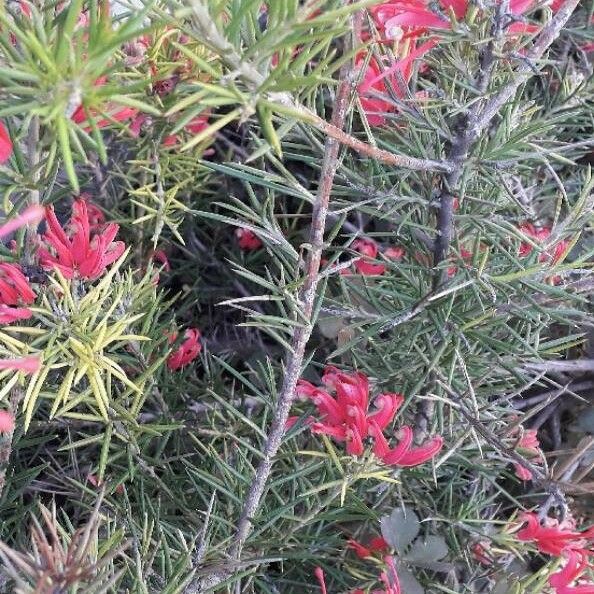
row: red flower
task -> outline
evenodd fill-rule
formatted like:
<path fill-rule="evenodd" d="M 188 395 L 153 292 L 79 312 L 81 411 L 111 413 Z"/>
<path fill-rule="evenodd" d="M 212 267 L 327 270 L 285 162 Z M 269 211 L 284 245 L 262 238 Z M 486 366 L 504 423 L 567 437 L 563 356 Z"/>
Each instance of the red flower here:
<path fill-rule="evenodd" d="M 571 529 L 567 529 L 555 524 L 555 520 L 548 520 L 549 526 L 543 526 L 539 521 L 538 516 L 534 513 L 524 513 L 521 518 L 527 525 L 517 533 L 518 539 L 522 541 L 533 541 L 540 551 L 551 555 L 560 556 L 565 551 L 583 551 L 587 543 L 587 540 L 594 540 L 594 533 L 592 530 L 581 532 Z"/>
<path fill-rule="evenodd" d="M 367 66 L 358 89 L 361 105 L 370 125 L 375 126 L 385 124 L 385 114 L 395 111 L 394 101 L 382 98 L 382 95 L 389 97 L 386 81 L 390 81 L 389 88 L 400 98 L 405 97 L 407 92 L 407 84 L 412 74 L 412 67 L 415 60 L 425 54 L 438 43 L 434 40 L 430 40 L 417 47 L 412 43 L 410 52 L 404 57 L 384 68 L 379 65 L 374 59 L 370 60 Z M 358 61 L 358 67 L 362 66 L 364 59 Z"/>
<path fill-rule="evenodd" d="M 20 320 L 29 319 L 32 315 L 31 309 L 19 307 L 22 304 L 29 305 L 33 303 L 36 297 L 30 286 L 28 281 L 17 264 L 0 263 L 0 324 L 8 324 Z"/>
<path fill-rule="evenodd" d="M 245 228 L 237 228 L 235 231 L 235 235 L 238 244 L 241 249 L 245 251 L 253 251 L 261 248 L 263 244 L 259 237 L 255 233 L 249 229 Z"/>
<path fill-rule="evenodd" d="M 125 244 L 120 241 L 113 242 L 120 227 L 114 223 L 107 224 L 100 233 L 91 236 L 91 225 L 89 219 L 87 204 L 85 200 L 76 200 L 73 205 L 70 223 L 70 233 L 66 233 L 56 218 L 53 207 L 47 207 L 46 214 L 49 229 L 42 238 L 52 251 L 40 246 L 38 253 L 41 265 L 47 269 L 58 269 L 66 279 L 70 279 L 76 276 L 86 279 L 93 280 L 102 275 L 108 266 L 117 260 L 125 250 Z"/>
<path fill-rule="evenodd" d="M 411 448 L 412 440 L 412 429 L 407 426 L 403 427 L 404 436 L 401 442 L 394 450 L 390 449 L 383 432 L 393 419 L 404 398 L 399 394 L 379 394 L 375 400 L 376 410 L 369 414 L 369 383 L 367 377 L 360 373 L 352 374 L 341 372 L 333 367 L 327 367 L 322 379 L 324 385 L 337 394 L 333 397 L 326 389 L 319 388 L 304 380 L 299 380 L 297 387 L 297 396 L 309 398 L 317 407 L 321 420 L 312 425 L 312 433 L 324 433 L 339 442 L 346 442 L 346 450 L 349 455 L 360 456 L 365 452 L 364 439 L 370 437 L 375 438 L 374 454 L 387 465 L 412 466 L 423 463 L 432 457 L 441 449 L 443 442 L 441 437 L 434 438 L 420 448 Z"/>
<path fill-rule="evenodd" d="M 87 192 L 80 194 L 79 199 L 85 201 L 87 210 L 90 228 L 92 230 L 97 230 L 101 229 L 105 222 L 105 216 L 103 212 L 91 199 L 90 195 Z"/>
<path fill-rule="evenodd" d="M 433 458 L 440 451 L 443 446 L 443 438 L 440 436 L 435 436 L 419 447 L 412 448 L 413 431 L 408 425 L 401 428 L 402 437 L 398 445 L 391 449 L 381 430 L 377 426 L 373 426 L 373 434 L 375 438 L 374 454 L 387 465 L 395 465 L 403 467 L 410 467 L 419 465 Z"/>
<path fill-rule="evenodd" d="M 489 547 L 484 541 L 482 542 L 477 542 L 472 546 L 471 550 L 473 558 L 483 565 L 488 566 L 492 565 L 493 561 L 491 557 L 488 552 Z"/>
<path fill-rule="evenodd" d="M 4 125 L 0 121 L 0 164 L 6 162 L 10 158 L 13 149 L 13 145 L 10 137 Z"/>
<path fill-rule="evenodd" d="M 109 101 L 102 111 L 110 117 L 103 118 L 95 122 L 95 126 L 99 128 L 105 127 L 111 124 L 113 120 L 120 122 L 135 118 L 139 112 L 138 108 L 126 107 L 120 107 Z M 87 108 L 82 104 L 77 107 L 71 117 L 72 121 L 77 124 L 81 124 L 94 118 L 99 114 L 98 110 L 91 108 Z M 108 77 L 102 76 L 95 81 L 94 86 L 101 86 L 105 85 Z M 91 126 L 87 126 L 85 130 L 90 130 Z"/>
<path fill-rule="evenodd" d="M 13 433 L 15 425 L 15 420 L 13 415 L 7 411 L 1 410 L 0 413 L 0 433 L 4 434 L 9 433 Z"/>
<path fill-rule="evenodd" d="M 469 251 L 462 246 L 460 249 L 460 256 L 464 262 L 468 262 L 473 258 L 473 253 Z M 455 265 L 448 267 L 447 272 L 448 276 L 451 277 L 457 273 L 458 269 L 458 265 Z"/>
<path fill-rule="evenodd" d="M 520 226 L 519 230 L 539 244 L 543 243 L 548 240 L 552 231 L 550 227 L 537 228 L 531 223 L 525 223 Z M 549 250 L 539 255 L 539 262 L 551 262 L 551 264 L 555 264 L 559 262 L 566 250 L 569 244 L 568 240 L 561 240 Z M 518 256 L 523 257 L 528 256 L 533 250 L 533 245 L 527 242 L 522 242 L 519 247 Z"/>
<path fill-rule="evenodd" d="M 447 16 L 449 11 L 452 11 L 457 21 L 461 21 L 465 18 L 469 3 L 468 0 L 438 0 L 440 11 L 433 11 L 431 3 L 427 0 L 393 0 L 370 9 L 378 30 L 385 32 L 387 39 L 397 39 L 403 34 L 408 37 L 421 35 L 429 29 L 451 29 L 451 23 Z M 535 0 L 510 0 L 510 12 L 516 16 L 520 16 L 536 5 Z M 519 22 L 515 22 L 506 29 L 510 35 L 535 32 L 539 29 L 534 26 Z M 552 10 L 556 11 L 560 5 L 553 4 Z"/>
<path fill-rule="evenodd" d="M 348 539 L 347 545 L 354 550 L 356 555 L 360 558 L 366 558 L 371 556 L 375 553 L 385 553 L 390 547 L 383 537 L 373 537 L 366 546 L 353 539 Z"/>
<path fill-rule="evenodd" d="M 170 354 L 167 360 L 167 367 L 173 371 L 178 370 L 184 367 L 194 360 L 198 356 L 202 349 L 200 341 L 200 332 L 197 328 L 186 329 L 184 335 L 185 341 L 174 351 Z M 177 333 L 174 333 L 169 336 L 169 344 L 172 344 L 177 338 Z"/>
<path fill-rule="evenodd" d="M 209 112 L 206 112 L 197 116 L 190 121 L 184 128 L 186 132 L 192 135 L 197 135 L 206 129 L 209 125 Z M 169 135 L 164 138 L 161 146 L 168 147 L 174 146 L 180 143 L 181 139 L 179 133 L 174 135 Z"/>
<path fill-rule="evenodd" d="M 353 264 L 357 271 L 361 274 L 366 276 L 373 275 L 382 275 L 385 271 L 387 267 L 383 264 L 376 264 L 372 262 L 377 258 L 378 252 L 377 244 L 373 240 L 364 238 L 353 241 L 352 248 L 361 253 L 364 257 L 357 259 Z"/>
<path fill-rule="evenodd" d="M 573 550 L 569 550 L 563 555 L 568 558 L 566 564 L 563 569 L 549 577 L 549 582 L 557 594 L 594 594 L 594 583 L 583 583 L 573 586 L 571 584 L 578 580 L 586 570 L 592 566 L 589 562 L 586 552 L 578 552 Z"/>

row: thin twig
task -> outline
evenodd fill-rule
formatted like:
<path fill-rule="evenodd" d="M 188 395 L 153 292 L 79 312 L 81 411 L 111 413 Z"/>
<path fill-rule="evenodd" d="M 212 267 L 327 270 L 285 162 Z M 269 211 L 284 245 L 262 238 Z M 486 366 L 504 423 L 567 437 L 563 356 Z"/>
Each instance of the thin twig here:
<path fill-rule="evenodd" d="M 299 319 L 306 322 L 295 328 L 291 343 L 291 350 L 286 361 L 284 378 L 273 415 L 262 456 L 245 498 L 233 540 L 228 552 L 232 566 L 240 561 L 244 543 L 251 531 L 254 518 L 257 514 L 273 466 L 274 460 L 281 444 L 287 419 L 294 400 L 297 382 L 301 374 L 306 349 L 313 327 L 311 323 L 319 280 L 320 263 L 324 246 L 324 234 L 331 192 L 337 167 L 340 144 L 334 137 L 328 136 L 325 143 L 325 148 L 317 196 L 313 208 L 311 229 L 309 240 L 310 247 L 305 267 L 306 273 L 299 297 L 302 308 Z M 353 89 L 352 65 L 348 64 L 342 67 L 332 117 L 332 126 L 339 131 L 344 125 Z M 186 594 L 196 593 L 215 586 L 233 574 L 228 569 L 193 582 L 186 590 Z M 363 14 L 359 13 L 353 19 L 361 19 Z"/>
<path fill-rule="evenodd" d="M 289 92 L 269 92 L 263 97 L 268 101 L 294 113 L 298 117 L 314 126 L 326 135 L 329 139 L 333 139 L 361 154 L 388 165 L 423 171 L 449 171 L 453 168 L 448 162 L 423 159 L 395 154 L 368 144 L 346 133 L 340 125 L 336 125 L 334 121 L 329 123 L 305 106 L 297 102 Z M 193 23 L 201 41 L 213 48 L 232 71 L 231 76 L 241 78 L 251 89 L 256 94 L 260 94 L 260 88 L 267 79 L 254 66 L 239 55 L 235 48 L 221 33 L 218 29 L 206 6 L 199 0 L 192 0 L 190 4 L 193 12 Z"/>
<path fill-rule="evenodd" d="M 526 58 L 515 71 L 513 79 L 488 102 L 476 101 L 470 110 L 460 115 L 456 123 L 456 128 L 447 157 L 452 169 L 442 176 L 437 217 L 437 232 L 433 252 L 433 264 L 434 268 L 433 288 L 436 289 L 447 280 L 447 266 L 438 267 L 447 259 L 454 231 L 453 207 L 459 184 L 467 165 L 470 152 L 482 133 L 496 116 L 503 105 L 510 99 L 520 86 L 524 82 L 534 74 L 533 62 L 541 58 L 544 53 L 557 38 L 580 0 L 567 0 L 553 18 L 541 31 L 532 47 L 527 53 Z M 480 61 L 479 73 L 476 78 L 479 89 L 487 89 L 491 81 L 494 68 L 496 53 L 504 42 L 505 25 L 503 20 L 510 17 L 502 10 L 498 10 L 494 17 L 492 32 L 497 37 L 485 49 Z M 428 399 L 421 402 L 415 421 L 417 441 L 423 441 L 426 437 L 429 421 L 433 416 L 435 404 L 433 400 Z M 434 376 L 429 384 L 434 385 Z"/>
<path fill-rule="evenodd" d="M 0 496 L 1 498 L 5 485 L 8 465 L 12 451 L 14 431 L 14 428 L 5 432 L 1 438 L 0 447 Z M 23 389 L 16 387 L 11 390 L 8 409 L 8 413 L 15 417 L 24 395 Z"/>

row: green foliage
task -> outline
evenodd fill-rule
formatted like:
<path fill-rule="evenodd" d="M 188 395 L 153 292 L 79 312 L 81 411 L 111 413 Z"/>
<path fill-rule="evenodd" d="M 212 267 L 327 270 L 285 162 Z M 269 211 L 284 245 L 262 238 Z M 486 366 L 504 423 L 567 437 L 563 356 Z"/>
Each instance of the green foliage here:
<path fill-rule="evenodd" d="M 383 532 L 396 554 L 400 574 L 409 576 L 405 593 L 545 592 L 555 563 L 527 566 L 534 552 L 512 534 L 519 510 L 541 502 L 543 484 L 519 485 L 510 463 L 519 423 L 542 422 L 545 446 L 556 450 L 549 403 L 568 399 L 587 376 L 553 369 L 552 364 L 591 358 L 592 220 L 592 70 L 578 46 L 592 37 L 587 25 L 592 7 L 585 2 L 550 52 L 541 74 L 522 86 L 469 151 L 458 186 L 452 246 L 446 260 L 432 266 L 442 179 L 440 173 L 397 168 L 342 146 L 330 200 L 321 275 L 312 320 L 306 316 L 302 299 L 312 211 L 318 196 L 325 138 L 312 116 L 330 120 L 339 68 L 361 57 L 392 61 L 403 48 L 396 43 L 360 43 L 352 53 L 344 50 L 356 11 L 364 11 L 364 26 L 373 29 L 368 0 L 346 5 L 338 0 L 272 0 L 222 0 L 146 1 L 115 17 L 98 1 L 32 2 L 30 19 L 12 2 L 0 8 L 0 116 L 13 137 L 14 157 L 0 168 L 0 184 L 7 216 L 29 203 L 60 204 L 82 189 L 118 224 L 129 251 L 97 281 L 67 280 L 52 270 L 37 284 L 32 319 L 0 328 L 0 359 L 42 355 L 42 369 L 31 376 L 0 370 L 0 401 L 18 412 L 15 433 L 0 444 L 10 455 L 9 472 L 2 471 L 0 553 L 7 578 L 0 591 L 34 593 L 50 546 L 64 557 L 73 550 L 84 574 L 71 581 L 51 583 L 65 592 L 190 593 L 196 581 L 233 567 L 232 575 L 216 590 L 272 593 L 311 592 L 314 567 L 324 566 L 331 593 L 377 589 L 381 558 L 358 559 L 346 545 L 349 537 L 363 542 Z M 291 413 L 300 419 L 286 433 L 239 562 L 228 558 L 243 503 L 263 454 L 297 329 L 313 326 L 302 375 L 316 383 L 326 363 L 368 374 L 373 392 L 401 392 L 406 398 L 395 425 L 418 424 L 421 410 L 429 411 L 425 433 L 443 435 L 447 446 L 432 462 L 408 470 L 381 466 L 368 448 L 361 458 L 348 457 L 342 444 L 310 432 L 311 403 L 295 401 Z M 460 115 L 510 83 L 530 35 L 508 38 L 484 94 L 475 88 L 481 50 L 490 42 L 495 3 L 484 2 L 448 31 L 439 45 L 416 63 L 405 94 L 387 83 L 386 126 L 371 125 L 359 94 L 352 93 L 345 134 L 393 153 L 434 160 L 446 159 L 458 131 Z M 175 326 L 201 328 L 204 353 L 181 371 L 169 370 L 166 357 L 184 340 L 169 344 Z M 376 241 L 386 272 L 375 277 L 358 274 L 352 263 L 361 256 L 352 243 L 361 236 Z M 15 249 L 3 249 L 4 258 L 28 266 L 35 262 L 35 231 L 17 233 Z M 262 249 L 240 250 L 235 230 L 251 230 L 262 242 Z M 525 234 L 523 222 L 553 228 L 545 242 Z M 494 564 L 486 567 L 472 554 L 475 543 L 486 543 Z M 166 250 L 172 270 L 148 264 L 155 249 Z M 413 529 L 403 543 L 402 509 L 411 511 Z M 546 9 L 530 12 L 529 23 L 543 25 L 551 17 Z M 563 449 L 576 451 L 571 430 L 563 426 Z M 435 288 L 436 269 L 451 270 L 444 285 Z M 553 391 L 558 395 L 524 407 L 524 400 Z M 392 260 L 385 250 L 403 247 L 403 256 Z M 81 104 L 89 121 L 71 119 Z M 556 244 L 567 241 L 559 257 L 549 257 Z M 134 118 L 118 119 L 122 108 L 134 110 Z M 363 73 L 354 69 L 353 91 Z M 564 419 L 580 414 L 567 406 Z M 89 22 L 80 26 L 81 8 Z"/>

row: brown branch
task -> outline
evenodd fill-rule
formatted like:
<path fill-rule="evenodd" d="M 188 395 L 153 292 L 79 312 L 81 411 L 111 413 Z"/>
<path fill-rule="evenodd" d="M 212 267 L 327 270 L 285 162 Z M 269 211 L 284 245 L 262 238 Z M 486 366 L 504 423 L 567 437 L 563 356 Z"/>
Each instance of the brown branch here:
<path fill-rule="evenodd" d="M 302 308 L 298 319 L 307 321 L 295 329 L 291 342 L 291 350 L 287 356 L 283 383 L 278 398 L 262 456 L 244 501 L 234 537 L 228 551 L 231 566 L 236 566 L 240 562 L 243 546 L 252 529 L 253 521 L 259 509 L 271 471 L 285 431 L 286 422 L 295 397 L 296 384 L 301 374 L 306 349 L 313 327 L 311 323 L 319 280 L 320 263 L 324 246 L 324 234 L 331 192 L 337 167 L 340 144 L 335 138 L 328 136 L 325 143 L 324 157 L 320 174 L 318 192 L 313 208 L 309 243 L 310 247 L 305 266 L 305 279 L 298 298 Z M 352 67 L 348 63 L 341 70 L 339 83 L 332 115 L 332 127 L 340 131 L 344 125 L 353 89 Z M 186 589 L 186 594 L 196 593 L 214 587 L 232 575 L 233 571 L 226 569 L 220 572 L 195 581 Z M 359 13 L 353 19 L 361 19 L 363 14 Z"/>
<path fill-rule="evenodd" d="M 453 233 L 453 201 L 471 149 L 482 133 L 490 124 L 504 104 L 509 101 L 521 85 L 534 75 L 534 62 L 542 57 L 546 51 L 557 38 L 578 4 L 580 0 L 567 0 L 560 10 L 541 31 L 532 47 L 514 73 L 513 79 L 491 99 L 485 103 L 478 100 L 470 111 L 459 118 L 457 127 L 447 159 L 453 168 L 442 178 L 439 210 L 437 225 L 438 230 L 434 250 L 434 267 L 446 260 Z M 486 56 L 481 61 L 481 68 L 477 77 L 479 87 L 487 89 L 493 70 L 495 52 L 497 44 L 493 43 L 486 48 Z M 501 37 L 504 31 L 501 19 L 507 16 L 498 10 L 494 20 L 493 32 Z M 434 286 L 441 284 L 446 278 L 447 270 L 436 271 L 434 278 Z"/>
<path fill-rule="evenodd" d="M 434 268 L 433 285 L 434 291 L 447 280 L 447 267 L 437 268 L 448 256 L 454 231 L 453 204 L 472 149 L 482 133 L 495 117 L 503 105 L 510 99 L 520 86 L 534 74 L 533 62 L 541 58 L 544 53 L 557 38 L 580 0 L 567 0 L 555 16 L 541 31 L 526 58 L 517 69 L 512 80 L 489 101 L 477 101 L 470 110 L 458 117 L 455 133 L 448 154 L 448 161 L 452 167 L 449 172 L 442 176 L 437 219 L 437 232 L 433 253 L 433 262 Z M 503 20 L 509 17 L 500 8 L 495 15 L 491 32 L 495 36 L 494 41 L 489 44 L 481 57 L 477 78 L 477 91 L 484 92 L 488 87 L 494 71 L 496 52 L 504 41 L 505 27 Z M 429 422 L 433 416 L 435 403 L 431 400 L 426 400 L 421 403 L 416 418 L 417 439 L 421 441 L 425 439 Z M 502 6 L 509 3 L 503 1 Z"/>
<path fill-rule="evenodd" d="M 201 41 L 215 50 L 231 70 L 227 78 L 239 78 L 248 85 L 255 95 L 254 99 L 263 99 L 293 113 L 297 117 L 311 124 L 323 133 L 330 139 L 336 140 L 340 143 L 353 149 L 360 154 L 391 166 L 400 167 L 414 170 L 450 172 L 452 167 L 448 162 L 423 159 L 396 154 L 376 147 L 364 142 L 345 132 L 340 125 L 336 125 L 334 121 L 329 123 L 302 104 L 297 102 L 289 92 L 275 92 L 261 93 L 260 88 L 267 78 L 250 63 L 242 58 L 233 46 L 218 29 L 207 8 L 200 0 L 191 0 L 190 4 L 192 9 L 193 23 Z"/>

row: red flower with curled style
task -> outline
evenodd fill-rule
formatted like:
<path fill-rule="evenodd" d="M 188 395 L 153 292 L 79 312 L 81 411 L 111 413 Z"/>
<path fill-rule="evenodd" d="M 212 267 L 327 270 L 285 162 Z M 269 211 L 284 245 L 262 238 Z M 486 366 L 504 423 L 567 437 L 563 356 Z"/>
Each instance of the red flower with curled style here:
<path fill-rule="evenodd" d="M 202 349 L 200 341 L 201 333 L 197 328 L 190 328 L 185 331 L 184 336 L 184 340 L 178 348 L 171 353 L 167 359 L 167 366 L 169 370 L 176 371 L 186 366 L 194 360 L 198 356 Z M 169 344 L 172 344 L 177 338 L 177 333 L 174 333 L 169 336 Z"/>
<path fill-rule="evenodd" d="M 242 250 L 247 251 L 253 251 L 261 248 L 263 244 L 261 240 L 254 232 L 249 229 L 245 228 L 237 228 L 235 231 L 235 235 L 238 245 Z"/>
<path fill-rule="evenodd" d="M 370 125 L 375 126 L 383 125 L 386 120 L 385 115 L 396 111 L 396 105 L 389 97 L 388 86 L 398 98 L 404 98 L 408 90 L 406 86 L 412 75 L 414 61 L 428 52 L 438 43 L 431 39 L 417 47 L 413 46 L 406 56 L 384 67 L 378 63 L 375 59 L 371 59 L 368 63 L 358 88 L 358 93 L 362 108 Z M 357 68 L 362 68 L 365 62 L 362 58 L 357 64 Z"/>
<path fill-rule="evenodd" d="M 47 207 L 46 214 L 48 229 L 42 238 L 45 245 L 39 248 L 38 254 L 41 265 L 48 270 L 57 269 L 66 279 L 79 278 L 90 280 L 97 279 L 106 271 L 107 267 L 117 260 L 125 252 L 125 243 L 114 240 L 119 228 L 118 224 L 110 223 L 103 227 L 100 233 L 92 233 L 87 204 L 85 200 L 76 200 L 73 204 L 71 217 L 67 233 L 62 227 L 56 217 L 53 207 Z"/>
<path fill-rule="evenodd" d="M 524 542 L 533 542 L 540 552 L 555 556 L 560 556 L 569 551 L 575 551 L 590 554 L 594 554 L 589 548 L 594 540 L 594 527 L 581 532 L 576 530 L 573 523 L 560 523 L 556 520 L 546 517 L 542 525 L 537 514 L 533 513 L 523 513 L 520 520 L 527 525 L 517 532 L 517 538 Z"/>
<path fill-rule="evenodd" d="M 10 137 L 4 125 L 0 121 L 0 164 L 4 163 L 9 159 L 12 154 L 13 149 L 13 145 Z"/>
<path fill-rule="evenodd" d="M 20 266 L 16 264 L 6 263 L 0 263 L 0 324 L 9 324 L 16 321 L 29 319 L 32 315 L 32 311 L 26 307 L 20 307 L 23 305 L 31 305 L 34 301 L 36 297 L 27 279 L 22 272 Z"/>
<path fill-rule="evenodd" d="M 438 10 L 434 10 L 433 3 L 427 0 L 392 0 L 378 5 L 370 9 L 375 24 L 379 31 L 384 33 L 386 39 L 394 39 L 420 36 L 430 29 L 439 36 L 439 30 L 451 29 L 452 25 L 449 15 L 453 15 L 457 21 L 462 21 L 465 17 L 470 4 L 469 0 L 440 0 L 436 3 Z M 535 0 L 511 0 L 509 4 L 509 12 L 518 19 L 505 29 L 509 36 L 537 32 L 539 27 L 522 22 L 517 18 L 522 16 L 533 8 L 537 8 L 539 3 Z M 557 3 L 552 6 L 553 11 L 557 11 L 561 4 Z"/>
<path fill-rule="evenodd" d="M 430 459 L 441 449 L 443 442 L 442 437 L 436 437 L 418 448 L 412 448 L 412 430 L 409 426 L 403 428 L 405 435 L 395 450 L 390 449 L 383 432 L 393 420 L 404 399 L 401 394 L 389 393 L 380 394 L 374 399 L 375 410 L 369 412 L 369 380 L 363 373 L 344 373 L 333 367 L 327 367 L 322 378 L 324 388 L 318 387 L 304 380 L 299 380 L 296 391 L 299 397 L 311 400 L 317 408 L 320 420 L 312 425 L 312 433 L 328 435 L 338 442 L 345 443 L 347 453 L 354 456 L 361 456 L 365 450 L 364 440 L 368 437 L 374 438 L 374 453 L 384 464 L 402 466 L 414 466 Z M 334 392 L 334 396 L 329 393 Z"/>
<path fill-rule="evenodd" d="M 363 257 L 354 261 L 353 265 L 359 273 L 365 276 L 382 275 L 386 270 L 386 264 L 374 263 L 378 255 L 379 250 L 377 244 L 371 239 L 362 238 L 354 241 L 352 245 L 353 249 L 360 253 Z"/>

